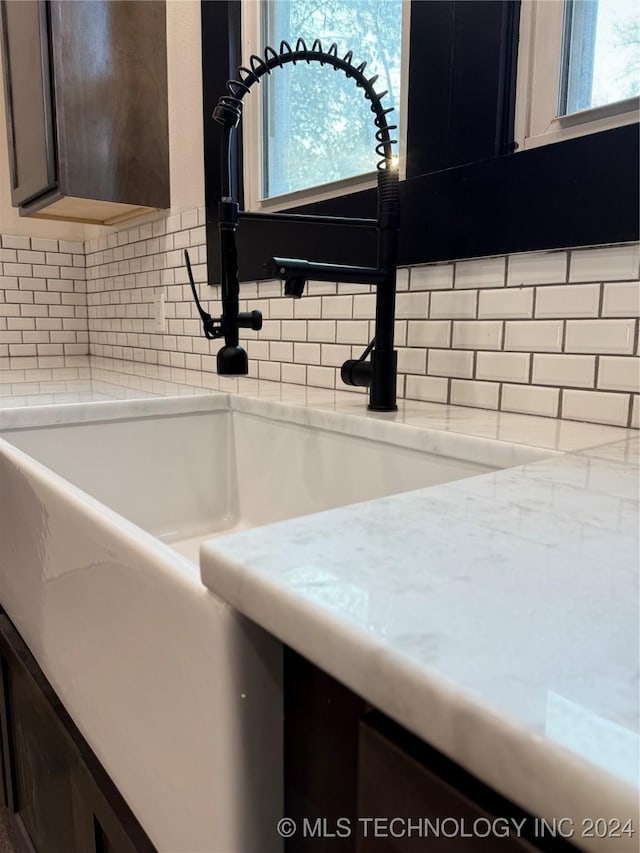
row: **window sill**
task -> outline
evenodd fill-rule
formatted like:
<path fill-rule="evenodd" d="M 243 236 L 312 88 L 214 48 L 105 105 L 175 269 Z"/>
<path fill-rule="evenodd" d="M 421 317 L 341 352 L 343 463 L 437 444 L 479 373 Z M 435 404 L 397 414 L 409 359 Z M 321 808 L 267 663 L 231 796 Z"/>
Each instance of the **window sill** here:
<path fill-rule="evenodd" d="M 545 132 L 539 135 L 525 138 L 518 150 L 526 150 L 566 140 L 639 122 L 640 118 L 639 98 L 631 98 L 624 101 L 554 118 L 550 123 Z"/>
<path fill-rule="evenodd" d="M 322 201 L 376 187 L 377 183 L 376 173 L 372 172 L 364 175 L 360 175 L 338 181 L 329 182 L 315 187 L 258 200 L 247 205 L 247 210 L 254 212 L 266 213 L 279 212 Z"/>

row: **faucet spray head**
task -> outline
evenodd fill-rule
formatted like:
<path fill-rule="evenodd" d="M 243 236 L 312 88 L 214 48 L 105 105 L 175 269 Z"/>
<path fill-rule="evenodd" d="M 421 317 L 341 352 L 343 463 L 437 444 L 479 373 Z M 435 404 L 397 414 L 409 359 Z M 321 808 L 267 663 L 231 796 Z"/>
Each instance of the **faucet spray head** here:
<path fill-rule="evenodd" d="M 284 283 L 284 296 L 291 296 L 295 298 L 300 298 L 303 294 L 304 289 L 306 282 L 306 278 L 302 275 L 296 275 L 285 278 Z"/>
<path fill-rule="evenodd" d="M 217 373 L 220 375 L 232 376 L 243 375 L 247 375 L 248 371 L 248 359 L 246 351 L 240 346 L 226 345 L 219 350 L 217 354 Z"/>
<path fill-rule="evenodd" d="M 310 265 L 308 261 L 299 259 L 281 258 L 275 258 L 271 259 L 265 266 L 268 274 L 281 279 L 284 283 L 284 295 L 299 298 L 303 295 L 305 285 L 309 276 Z"/>

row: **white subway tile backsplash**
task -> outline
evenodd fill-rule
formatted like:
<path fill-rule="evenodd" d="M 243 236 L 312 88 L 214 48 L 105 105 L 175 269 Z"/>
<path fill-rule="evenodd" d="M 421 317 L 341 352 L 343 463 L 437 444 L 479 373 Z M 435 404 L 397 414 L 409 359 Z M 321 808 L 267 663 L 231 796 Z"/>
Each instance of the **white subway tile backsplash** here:
<path fill-rule="evenodd" d="M 18 316 L 8 316 L 6 324 L 5 328 L 10 331 L 35 330 L 35 318 L 26 318 Z M 19 306 L 13 306 L 9 305 L 8 308 L 14 309 L 19 316 Z M 0 310 L 0 315 L 7 316 L 6 312 Z M 60 320 L 55 320 L 52 322 L 63 322 Z"/>
<path fill-rule="evenodd" d="M 398 371 L 401 373 L 415 373 L 424 375 L 426 366 L 426 358 L 427 354 L 426 349 L 416 349 L 398 348 Z"/>
<path fill-rule="evenodd" d="M 537 318 L 594 318 L 598 316 L 600 297 L 600 284 L 586 284 L 584 285 L 565 286 L 539 288 L 536 295 L 536 303 L 535 314 Z"/>
<path fill-rule="evenodd" d="M 7 339 L 6 348 L 12 343 L 14 349 L 8 353 L 12 355 L 31 353 L 30 347 L 36 347 L 35 354 L 67 355 L 88 352 L 88 332 L 86 284 L 82 280 L 82 288 L 78 287 L 77 304 L 86 314 L 75 317 L 75 308 L 63 309 L 60 304 L 62 292 L 74 295 L 74 278 L 83 279 L 85 274 L 84 246 L 67 244 L 67 248 L 79 248 L 79 255 L 69 252 L 59 253 L 59 241 L 25 237 L 15 238 L 4 234 L 1 241 L 3 247 L 0 251 L 0 303 L 3 308 L 2 315 L 12 320 L 3 322 L 3 340 Z M 54 261 L 61 259 L 75 265 L 72 276 L 68 281 L 60 278 L 66 271 L 54 263 L 46 264 L 48 255 Z M 65 317 L 71 318 L 63 328 L 61 319 Z"/>
<path fill-rule="evenodd" d="M 452 347 L 464 349 L 486 349 L 493 350 L 500 349 L 502 337 L 502 323 L 498 321 L 454 321 L 453 328 Z"/>
<path fill-rule="evenodd" d="M 398 268 L 396 272 L 396 292 L 405 291 L 409 289 L 409 268 Z"/>
<path fill-rule="evenodd" d="M 601 356 L 598 365 L 597 385 L 598 389 L 626 391 L 640 393 L 640 359 L 636 357 L 623 357 Z"/>
<path fill-rule="evenodd" d="M 336 330 L 336 325 L 334 321 L 328 320 L 309 320 L 307 330 L 307 339 L 311 341 L 329 343 L 335 342 Z"/>
<path fill-rule="evenodd" d="M 308 296 L 300 299 L 294 300 L 294 316 L 296 319 L 307 318 L 320 318 L 321 314 L 321 297 L 310 297 Z M 260 293 L 261 298 L 264 294 Z"/>
<path fill-rule="evenodd" d="M 292 364 L 287 364 L 283 363 L 281 367 L 281 381 L 295 384 L 306 385 L 306 365 Z"/>
<path fill-rule="evenodd" d="M 258 378 L 271 381 L 281 381 L 281 367 L 280 363 L 271 361 L 258 361 Z"/>
<path fill-rule="evenodd" d="M 595 388 L 595 356 L 591 356 L 560 354 L 534 354 L 533 359 L 533 367 L 532 380 L 533 384 L 548 385 L 563 387 L 572 387 Z"/>
<path fill-rule="evenodd" d="M 554 351 L 560 352 L 562 348 L 563 321 L 557 320 L 551 321 L 535 320 L 533 321 L 507 321 L 505 325 L 504 346 L 505 351 L 537 351 L 541 352 Z"/>
<path fill-rule="evenodd" d="M 556 417 L 587 418 L 598 422 L 638 424 L 637 402 L 630 412 L 631 394 L 638 398 L 637 318 L 640 313 L 638 271 L 631 277 L 635 248 L 622 246 L 572 251 L 571 284 L 567 284 L 567 250 L 433 264 L 399 270 L 395 330 L 399 364 L 398 393 L 403 397 Z M 210 342 L 202 336 L 182 258 L 181 244 L 189 245 L 193 268 L 205 309 L 215 316 L 221 314 L 220 287 L 208 288 L 203 209 L 135 226 L 82 244 L 29 238 L 0 240 L 0 325 L 3 353 L 33 359 L 39 351 L 56 360 L 72 353 L 88 352 L 152 364 L 213 372 L 220 341 Z M 375 288 L 310 282 L 301 301 L 283 297 L 280 281 L 242 283 L 241 310 L 262 310 L 264 321 L 262 331 L 241 330 L 249 355 L 251 376 L 340 389 L 339 368 L 347 358 L 358 357 L 374 334 Z M 153 316 L 153 290 L 165 288 L 166 332 L 157 333 Z M 591 413 L 583 397 L 602 401 L 604 414 Z M 583 272 L 588 254 L 591 278 Z"/>
<path fill-rule="evenodd" d="M 527 253 L 513 255 L 508 258 L 507 286 L 516 286 L 538 284 L 559 284 L 566 281 L 567 267 L 567 252 L 555 252 L 543 253 Z"/>
<path fill-rule="evenodd" d="M 31 250 L 17 250 L 17 261 L 20 263 L 43 264 L 45 263 L 45 253 Z"/>
<path fill-rule="evenodd" d="M 437 378 L 429 376 L 422 376 L 408 375 L 406 379 L 406 397 L 410 399 L 442 403 L 447 402 L 449 380 L 444 378 Z"/>
<path fill-rule="evenodd" d="M 65 243 L 64 247 L 59 247 L 59 244 L 57 240 L 42 238 L 37 238 L 31 237 L 31 245 L 32 249 L 40 251 L 45 251 L 57 252 L 61 248 L 62 251 L 84 254 L 83 243 L 67 243 L 65 241 L 61 241 L 61 243 Z M 72 246 L 75 248 L 70 248 Z"/>
<path fill-rule="evenodd" d="M 189 353 L 191 354 L 185 354 L 185 368 L 189 370 L 195 370 L 200 371 L 202 362 L 201 361 L 201 356 L 197 354 Z M 144 360 L 144 354 L 142 351 L 141 356 L 141 360 Z"/>
<path fill-rule="evenodd" d="M 447 263 L 413 267 L 410 272 L 410 290 L 424 290 L 449 289 L 453 287 L 454 263 Z"/>
<path fill-rule="evenodd" d="M 47 251 L 57 251 L 79 255 L 84 260 L 85 255 L 84 250 L 84 244 L 79 241 L 70 241 L 60 240 L 58 246 L 56 246 L 56 240 L 34 240 L 32 237 L 32 248 Z M 38 243 L 42 244 L 45 243 L 51 245 L 37 245 Z"/>
<path fill-rule="evenodd" d="M 487 318 L 531 318 L 533 314 L 533 306 L 534 288 L 514 288 L 509 290 L 484 290 L 479 292 L 479 298 L 478 317 L 482 319 Z"/>
<path fill-rule="evenodd" d="M 621 426 L 627 426 L 629 417 L 630 398 L 629 394 L 619 394 L 589 391 L 564 390 L 562 402 L 562 417 L 566 419 Z"/>
<path fill-rule="evenodd" d="M 353 284 L 338 282 L 337 287 L 337 293 L 341 295 L 351 294 L 356 295 L 368 292 L 372 289 L 371 288 L 360 284 Z"/>
<path fill-rule="evenodd" d="M 640 395 L 633 395 L 632 404 L 632 414 L 630 426 L 634 428 L 640 429 Z"/>
<path fill-rule="evenodd" d="M 393 323 L 395 345 L 398 347 L 403 347 L 407 345 L 407 320 L 396 320 L 394 324 Z"/>
<path fill-rule="evenodd" d="M 269 305 L 269 316 L 273 319 L 289 319 L 293 318 L 294 306 L 294 300 L 290 298 L 277 298 L 275 299 L 270 299 L 267 304 Z"/>
<path fill-rule="evenodd" d="M 337 287 L 336 283 L 326 282 L 314 280 L 308 280 L 306 292 L 310 293 L 314 296 L 320 296 L 330 294 L 335 294 Z M 285 297 L 288 299 L 291 297 Z"/>
<path fill-rule="evenodd" d="M 465 261 L 456 261 L 455 268 L 454 288 L 484 288 L 503 287 L 505 283 L 505 257 L 496 258 L 482 258 Z"/>
<path fill-rule="evenodd" d="M 32 268 L 32 276 L 39 278 L 48 278 L 53 279 L 60 278 L 60 268 L 56 266 L 51 266 L 44 264 L 35 264 Z"/>
<path fill-rule="evenodd" d="M 320 365 L 320 344 L 314 343 L 300 343 L 296 342 L 294 345 L 294 361 L 299 363 Z"/>
<path fill-rule="evenodd" d="M 467 290 L 469 291 L 446 291 L 432 293 L 430 303 L 430 319 L 458 319 L 475 318 L 476 314 L 478 296 L 476 291 Z"/>
<path fill-rule="evenodd" d="M 469 406 L 490 409 L 498 409 L 499 389 L 499 383 L 456 379 L 451 379 L 451 391 L 450 402 L 455 405 Z"/>
<path fill-rule="evenodd" d="M 428 321 L 409 321 L 408 326 L 407 342 L 410 347 L 423 347 L 444 348 L 450 346 L 451 338 L 451 329 L 452 323 L 448 320 L 432 320 Z"/>
<path fill-rule="evenodd" d="M 336 373 L 335 368 L 322 366 L 309 366 L 307 369 L 307 384 L 318 387 L 334 388 L 336 381 Z"/>
<path fill-rule="evenodd" d="M 266 341 L 260 341 L 250 340 L 246 342 L 245 347 L 249 358 L 267 360 L 269 359 L 269 343 Z"/>
<path fill-rule="evenodd" d="M 501 410 L 550 417 L 558 417 L 559 398 L 560 392 L 558 388 L 546 388 L 529 385 L 517 385 L 503 384 L 502 389 Z"/>
<path fill-rule="evenodd" d="M 31 265 L 27 264 L 11 263 L 4 263 L 4 274 L 11 276 L 15 276 L 19 277 L 24 276 L 31 276 Z"/>
<path fill-rule="evenodd" d="M 477 352 L 476 371 L 475 375 L 477 379 L 512 382 L 529 382 L 530 355 L 521 353 L 491 352 Z"/>
<path fill-rule="evenodd" d="M 636 324 L 636 320 L 568 320 L 566 326 L 566 337 L 565 348 L 566 352 L 585 353 L 632 354 L 633 350 Z"/>
<path fill-rule="evenodd" d="M 337 296 L 322 296 L 322 317 L 325 319 L 344 319 L 353 317 L 353 297 L 350 295 L 341 295 Z"/>
<path fill-rule="evenodd" d="M 305 341 L 307 337 L 307 323 L 303 320 L 283 320 L 281 323 L 281 332 L 283 339 L 293 341 Z"/>
<path fill-rule="evenodd" d="M 640 247 L 637 243 L 628 245 L 599 248 L 578 249 L 571 252 L 569 280 L 573 282 L 586 281 L 608 281 L 638 279 L 640 272 Z"/>
<path fill-rule="evenodd" d="M 421 318 L 427 319 L 429 312 L 429 298 L 430 294 L 427 292 L 407 292 L 405 293 L 398 293 L 396 299 L 396 316 L 398 319 Z M 372 314 L 375 317 L 375 308 Z"/>
<path fill-rule="evenodd" d="M 339 367 L 348 359 L 352 358 L 351 345 L 325 344 L 321 344 L 321 364 L 326 366 Z"/>
<path fill-rule="evenodd" d="M 12 344 L 9 337 L 9 357 L 20 356 L 34 356 L 39 355 L 35 345 L 31 344 Z M 5 342 L 9 336 L 8 334 L 4 336 Z"/>
<path fill-rule="evenodd" d="M 2 237 L 2 248 L 17 249 L 25 249 L 27 250 L 31 248 L 30 239 L 29 237 L 4 235 Z"/>
<path fill-rule="evenodd" d="M 337 343 L 366 344 L 369 342 L 369 325 L 368 321 L 362 320 L 358 321 L 338 320 L 337 325 L 336 339 Z"/>
<path fill-rule="evenodd" d="M 376 309 L 376 294 L 359 294 L 353 296 L 353 319 L 370 319 L 375 317 Z"/>
<path fill-rule="evenodd" d="M 70 253 L 52 252 L 47 252 L 42 260 L 38 260 L 37 263 L 44 263 L 52 265 L 72 266 L 72 257 Z"/>
<path fill-rule="evenodd" d="M 465 378 L 471 378 L 473 374 L 474 353 L 465 351 L 431 349 L 428 352 L 427 371 L 430 375 L 441 376 L 447 376 Z"/>
<path fill-rule="evenodd" d="M 640 316 L 640 281 L 632 282 L 606 283 L 603 286 L 604 295 L 603 296 L 602 317 L 636 317 Z"/>

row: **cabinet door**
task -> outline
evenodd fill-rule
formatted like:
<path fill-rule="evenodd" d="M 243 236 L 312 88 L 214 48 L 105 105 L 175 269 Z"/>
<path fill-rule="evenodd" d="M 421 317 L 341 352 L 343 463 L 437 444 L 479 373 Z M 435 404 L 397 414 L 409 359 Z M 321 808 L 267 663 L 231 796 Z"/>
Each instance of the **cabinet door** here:
<path fill-rule="evenodd" d="M 30 673 L 10 659 L 4 667 L 9 702 L 8 723 L 12 745 L 15 787 L 13 807 L 35 850 L 39 853 L 85 853 L 77 846 L 71 781 L 78 764 L 78 757 L 60 733 L 58 720 L 52 708 L 45 703 Z"/>
<path fill-rule="evenodd" d="M 55 151 L 48 35 L 47 5 L 45 0 L 22 0 L 18 2 L 2 0 L 0 7 L 6 112 L 11 181 L 12 205 L 17 206 L 56 187 Z"/>
<path fill-rule="evenodd" d="M 155 849 L 131 813 L 123 810 L 111 795 L 115 793 L 112 784 L 104 772 L 90 756 L 84 757 L 92 766 L 90 771 L 83 762 L 74 774 L 72 784 L 78 847 L 85 853 L 156 853 Z M 97 775 L 102 784 L 98 784 L 93 775 Z"/>
<path fill-rule="evenodd" d="M 169 167 L 166 34 L 166 4 L 157 0 L 116 0 L 51 0 L 50 18 L 56 112 L 59 179 L 60 190 L 65 196 L 162 208 L 169 208 Z"/>
<path fill-rule="evenodd" d="M 18 633 L 6 615 L 0 609 L 0 729 L 8 805 L 22 839 L 23 849 L 43 853 L 157 853 L 156 849 L 127 805 L 86 741 L 82 737 Z"/>
<path fill-rule="evenodd" d="M 533 853 L 535 848 L 523 840 L 513 837 L 500 837 L 499 833 L 481 837 L 495 817 L 508 818 L 508 806 L 499 806 L 498 811 L 488 810 L 459 790 L 457 781 L 446 779 L 400 745 L 383 734 L 376 723 L 376 716 L 372 715 L 371 721 L 361 720 L 359 734 L 359 756 L 357 853 L 414 853 L 428 851 L 447 853 Z M 437 829 L 427 836 L 425 818 Z M 442 833 L 438 833 L 439 821 L 449 819 Z M 376 827 L 372 820 L 376 818 L 383 818 Z M 474 825 L 479 828 L 476 833 L 472 832 Z"/>

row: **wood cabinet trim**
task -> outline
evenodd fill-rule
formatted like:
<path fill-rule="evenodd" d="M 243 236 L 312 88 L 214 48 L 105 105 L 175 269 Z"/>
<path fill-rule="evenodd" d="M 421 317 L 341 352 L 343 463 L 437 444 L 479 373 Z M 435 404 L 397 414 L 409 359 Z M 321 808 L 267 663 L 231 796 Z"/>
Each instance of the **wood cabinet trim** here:
<path fill-rule="evenodd" d="M 2 43 L 3 75 L 7 129 L 12 206 L 18 206 L 54 188 L 57 182 L 56 151 L 54 123 L 55 107 L 49 40 L 50 26 L 47 0 L 37 0 L 39 32 L 40 60 L 42 83 L 43 130 L 44 134 L 46 176 L 44 185 L 33 178 L 20 182 L 16 159 L 16 151 L 13 95 L 10 83 L 11 75 L 7 22 L 8 0 L 0 0 L 0 39 Z"/>
<path fill-rule="evenodd" d="M 74 828 L 77 838 L 77 849 L 96 853 L 94 823 L 96 818 L 111 834 L 120 840 L 117 850 L 122 853 L 158 853 L 155 847 L 66 710 L 18 632 L 4 612 L 0 610 L 0 659 L 2 666 L 2 732 L 5 756 L 9 756 L 10 771 L 6 774 L 10 781 L 10 809 L 13 813 L 19 831 L 28 838 L 20 814 L 21 804 L 17 800 L 15 745 L 12 724 L 12 697 L 9 683 L 12 671 L 26 678 L 30 686 L 42 701 L 42 708 L 48 710 L 55 722 L 56 734 L 69 753 L 76 757 L 69 784 L 73 792 Z M 25 845 L 25 853 L 30 849 Z M 30 853 L 35 853 L 32 846 Z"/>

